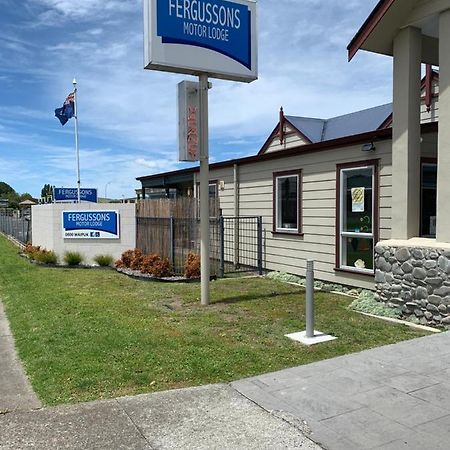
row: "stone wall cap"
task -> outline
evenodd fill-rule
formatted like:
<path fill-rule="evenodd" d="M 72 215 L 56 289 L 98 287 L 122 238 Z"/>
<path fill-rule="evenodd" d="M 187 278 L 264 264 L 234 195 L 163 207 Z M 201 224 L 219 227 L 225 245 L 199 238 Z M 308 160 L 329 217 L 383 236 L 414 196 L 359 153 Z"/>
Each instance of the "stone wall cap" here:
<path fill-rule="evenodd" d="M 450 249 L 450 243 L 440 242 L 435 239 L 425 238 L 414 238 L 406 240 L 399 240 L 393 239 L 389 240 L 381 241 L 377 244 L 378 246 L 389 247 L 396 247 L 419 248 L 447 249 Z"/>

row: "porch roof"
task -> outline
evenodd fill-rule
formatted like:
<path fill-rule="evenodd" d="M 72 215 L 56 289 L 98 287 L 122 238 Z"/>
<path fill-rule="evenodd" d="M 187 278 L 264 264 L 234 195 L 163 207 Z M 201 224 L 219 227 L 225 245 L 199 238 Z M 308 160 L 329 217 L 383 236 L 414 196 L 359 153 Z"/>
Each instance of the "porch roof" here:
<path fill-rule="evenodd" d="M 194 168 L 190 168 L 183 171 L 178 171 L 170 172 L 162 174 L 158 174 L 136 178 L 141 182 L 143 188 L 179 188 L 184 186 L 189 187 L 193 186 L 194 174 L 198 169 Z"/>
<path fill-rule="evenodd" d="M 389 56 L 393 56 L 393 42 L 395 37 L 401 29 L 410 26 L 418 28 L 422 31 L 422 62 L 434 65 L 439 65 L 438 57 L 439 13 L 450 8 L 450 0 L 381 0 L 369 16 L 347 47 L 350 61 L 360 49 Z"/>

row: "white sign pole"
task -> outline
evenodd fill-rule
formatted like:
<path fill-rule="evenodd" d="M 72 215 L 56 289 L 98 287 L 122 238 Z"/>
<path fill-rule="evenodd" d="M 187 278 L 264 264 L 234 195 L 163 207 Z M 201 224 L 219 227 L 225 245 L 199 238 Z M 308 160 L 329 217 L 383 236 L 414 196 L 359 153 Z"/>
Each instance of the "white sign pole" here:
<path fill-rule="evenodd" d="M 210 264 L 210 237 L 209 214 L 209 167 L 208 126 L 208 92 L 209 86 L 207 74 L 199 75 L 199 124 L 200 164 L 200 227 L 201 249 L 201 305 L 209 305 Z"/>
<path fill-rule="evenodd" d="M 74 107 L 75 129 L 75 144 L 76 148 L 77 170 L 77 191 L 78 203 L 82 202 L 81 201 L 80 194 L 81 183 L 80 178 L 80 167 L 79 150 L 79 146 L 78 123 L 78 117 L 77 94 L 77 82 L 75 78 L 73 79 L 74 93 Z"/>

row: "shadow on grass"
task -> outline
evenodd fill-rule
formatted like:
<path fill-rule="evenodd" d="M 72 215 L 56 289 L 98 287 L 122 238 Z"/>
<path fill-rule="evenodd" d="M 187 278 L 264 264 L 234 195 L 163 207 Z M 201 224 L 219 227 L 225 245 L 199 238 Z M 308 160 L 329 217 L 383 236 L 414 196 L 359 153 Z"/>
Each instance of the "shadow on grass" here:
<path fill-rule="evenodd" d="M 275 292 L 263 294 L 254 293 L 231 297 L 213 301 L 212 300 L 211 305 L 232 304 L 243 302 L 251 301 L 255 301 L 265 299 L 270 299 L 278 297 L 283 297 L 290 298 L 293 296 L 303 295 L 305 294 L 301 291 L 297 292 Z"/>

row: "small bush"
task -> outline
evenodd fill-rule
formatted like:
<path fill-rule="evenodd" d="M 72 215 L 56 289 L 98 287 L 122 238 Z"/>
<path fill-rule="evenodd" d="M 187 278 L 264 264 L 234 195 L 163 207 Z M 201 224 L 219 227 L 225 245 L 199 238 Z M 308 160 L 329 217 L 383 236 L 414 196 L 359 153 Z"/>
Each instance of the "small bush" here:
<path fill-rule="evenodd" d="M 130 267 L 132 270 L 140 270 L 144 256 L 140 250 L 136 249 L 134 252 L 134 258 L 131 262 Z"/>
<path fill-rule="evenodd" d="M 114 259 L 111 255 L 98 255 L 94 257 L 94 261 L 101 267 L 108 267 L 113 265 Z"/>
<path fill-rule="evenodd" d="M 185 274 L 186 278 L 190 279 L 193 278 L 199 278 L 201 273 L 200 268 L 201 270 L 201 266 L 200 255 L 193 252 L 189 252 L 189 253 L 186 260 L 185 267 Z"/>
<path fill-rule="evenodd" d="M 401 310 L 398 308 L 393 308 L 389 306 L 384 303 L 375 300 L 373 292 L 369 291 L 362 291 L 358 298 L 356 299 L 350 304 L 349 309 L 374 315 L 392 318 L 397 318 L 401 317 Z"/>
<path fill-rule="evenodd" d="M 127 268 L 132 268 L 132 264 L 133 265 L 137 268 L 133 270 L 137 270 L 140 268 L 134 263 L 137 258 L 137 262 L 141 263 L 142 253 L 141 251 L 137 249 L 132 249 L 134 250 L 128 250 L 124 252 L 121 256 L 121 259 L 116 262 L 116 267 Z"/>
<path fill-rule="evenodd" d="M 40 246 L 34 246 L 30 243 L 27 243 L 27 244 L 24 249 L 24 252 L 30 259 L 35 260 L 36 258 L 36 254 L 38 254 L 41 250 Z"/>
<path fill-rule="evenodd" d="M 34 258 L 35 260 L 44 264 L 53 264 L 53 265 L 57 264 L 58 259 L 56 254 L 55 253 L 55 252 L 43 249 L 39 251 L 34 253 Z"/>
<path fill-rule="evenodd" d="M 167 277 L 171 275 L 171 268 L 169 260 L 167 258 L 163 258 L 158 254 L 155 253 L 151 254 L 142 256 L 141 264 L 139 270 L 143 273 L 147 273 L 159 278 L 163 277 Z"/>
<path fill-rule="evenodd" d="M 64 255 L 64 260 L 67 265 L 72 266 L 78 266 L 83 260 L 84 259 L 82 255 L 78 252 L 73 251 L 75 252 L 66 252 Z"/>

